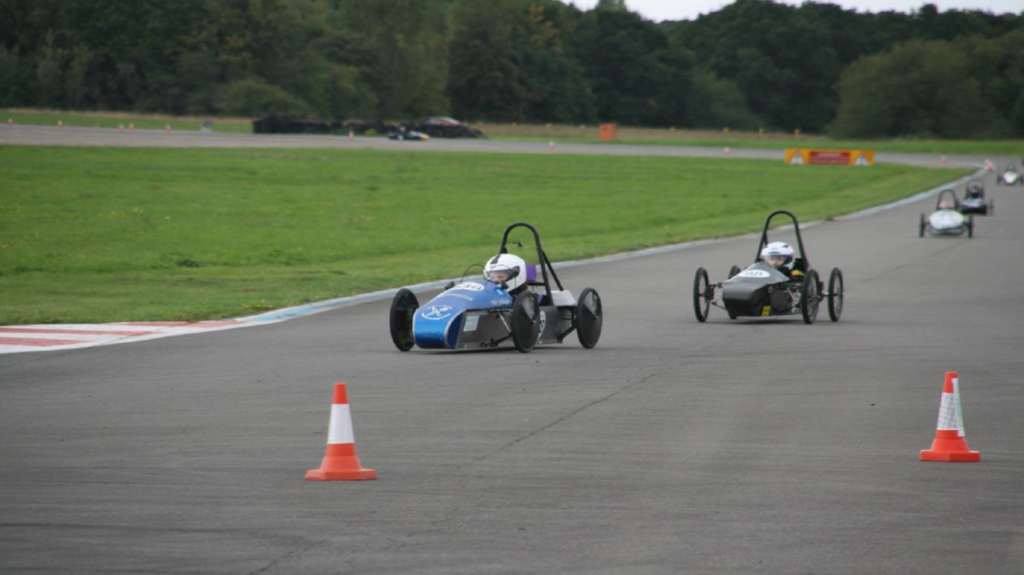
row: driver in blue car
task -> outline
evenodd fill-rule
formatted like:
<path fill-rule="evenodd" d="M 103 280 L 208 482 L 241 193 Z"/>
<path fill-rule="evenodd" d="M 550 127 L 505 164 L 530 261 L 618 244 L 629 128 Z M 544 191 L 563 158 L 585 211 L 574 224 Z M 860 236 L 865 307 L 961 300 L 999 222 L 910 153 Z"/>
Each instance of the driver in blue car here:
<path fill-rule="evenodd" d="M 484 279 L 497 284 L 504 289 L 512 296 L 526 289 L 527 279 L 527 265 L 523 259 L 515 255 L 506 253 L 498 255 L 488 261 L 484 268 Z"/>
<path fill-rule="evenodd" d="M 802 279 L 804 276 L 804 271 L 795 266 L 796 262 L 794 249 L 788 244 L 783 242 L 771 242 L 763 248 L 760 254 L 763 261 L 791 279 Z"/>

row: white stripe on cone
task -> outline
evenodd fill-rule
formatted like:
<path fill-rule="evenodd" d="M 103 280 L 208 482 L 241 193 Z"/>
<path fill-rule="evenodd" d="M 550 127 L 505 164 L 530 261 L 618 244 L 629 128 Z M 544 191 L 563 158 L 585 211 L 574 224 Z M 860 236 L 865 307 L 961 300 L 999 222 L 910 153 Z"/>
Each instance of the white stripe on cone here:
<path fill-rule="evenodd" d="M 332 404 L 329 425 L 329 430 L 327 444 L 347 444 L 354 443 L 354 436 L 350 408 L 348 404 Z"/>
<path fill-rule="evenodd" d="M 965 436 L 962 416 L 962 412 L 960 406 L 958 378 L 952 378 L 952 384 L 954 389 L 953 393 L 943 393 L 941 401 L 937 425 L 937 429 L 945 431 L 956 430 L 961 437 Z"/>

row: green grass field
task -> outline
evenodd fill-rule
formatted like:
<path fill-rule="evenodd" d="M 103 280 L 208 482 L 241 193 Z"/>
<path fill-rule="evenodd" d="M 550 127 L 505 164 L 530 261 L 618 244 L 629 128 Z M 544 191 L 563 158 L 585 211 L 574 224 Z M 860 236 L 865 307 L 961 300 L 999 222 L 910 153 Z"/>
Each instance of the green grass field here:
<path fill-rule="evenodd" d="M 614 144 L 771 149 L 802 148 L 831 148 L 868 149 L 878 152 L 984 155 L 1024 157 L 1024 140 L 998 140 L 982 141 L 925 139 L 833 140 L 821 135 L 771 132 L 764 133 L 752 132 L 620 127 Z M 21 109 L 0 109 L 0 123 L 10 119 L 19 124 L 55 126 L 60 119 L 65 126 L 94 127 L 115 129 L 123 125 L 127 130 L 131 123 L 140 129 L 164 129 L 168 124 L 175 131 L 198 131 L 204 119 L 213 119 L 215 132 L 252 133 L 252 122 L 250 118 L 230 117 L 184 117 L 116 112 L 80 112 Z M 516 141 L 554 141 L 558 143 L 599 143 L 597 125 L 476 124 L 490 139 Z"/>
<path fill-rule="evenodd" d="M 469 265 L 493 256 L 505 225 L 523 219 L 539 227 L 550 257 L 559 261 L 702 238 L 729 236 L 758 229 L 769 210 L 789 208 L 805 221 L 831 217 L 912 194 L 964 175 L 965 170 L 943 170 L 884 165 L 867 168 L 784 165 L 780 162 L 646 157 L 512 155 L 323 150 L 216 150 L 0 147 L 0 324 L 200 319 L 248 315 L 279 307 L 459 275 Z"/>

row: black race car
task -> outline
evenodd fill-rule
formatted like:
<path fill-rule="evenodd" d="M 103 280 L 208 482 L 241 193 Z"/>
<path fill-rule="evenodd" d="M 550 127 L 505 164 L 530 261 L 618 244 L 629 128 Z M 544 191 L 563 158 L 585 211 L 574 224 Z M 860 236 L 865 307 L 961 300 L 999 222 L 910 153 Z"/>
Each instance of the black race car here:
<path fill-rule="evenodd" d="M 800 314 L 806 324 L 812 324 L 816 318 L 820 302 L 827 298 L 829 317 L 834 323 L 840 319 L 844 296 L 843 274 L 839 268 L 833 268 L 829 280 L 827 293 L 817 273 L 810 265 L 805 252 L 797 219 L 791 212 L 779 210 L 769 215 L 765 222 L 753 264 L 744 270 L 733 266 L 726 281 L 710 284 L 705 267 L 698 268 L 694 279 L 693 298 L 694 311 L 699 322 L 706 322 L 711 305 L 725 309 L 731 319 L 742 317 L 771 317 Z M 793 269 L 804 273 L 803 277 L 789 277 L 761 259 L 762 248 L 768 245 L 768 233 L 772 219 L 780 215 L 792 219 L 800 256 L 794 259 Z"/>
<path fill-rule="evenodd" d="M 959 204 L 958 208 L 961 214 L 968 215 L 980 215 L 984 216 L 991 215 L 994 210 L 994 200 L 986 201 L 984 185 L 981 180 L 970 180 L 967 185 L 964 198 Z"/>

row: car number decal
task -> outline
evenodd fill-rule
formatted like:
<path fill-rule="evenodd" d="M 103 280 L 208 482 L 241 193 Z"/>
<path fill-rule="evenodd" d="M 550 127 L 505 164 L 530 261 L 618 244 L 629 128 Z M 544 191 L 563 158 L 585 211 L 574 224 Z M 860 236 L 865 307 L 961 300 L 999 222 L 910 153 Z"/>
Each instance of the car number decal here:
<path fill-rule="evenodd" d="M 767 278 L 771 276 L 769 272 L 762 270 L 746 270 L 737 275 L 740 277 L 755 278 Z"/>

